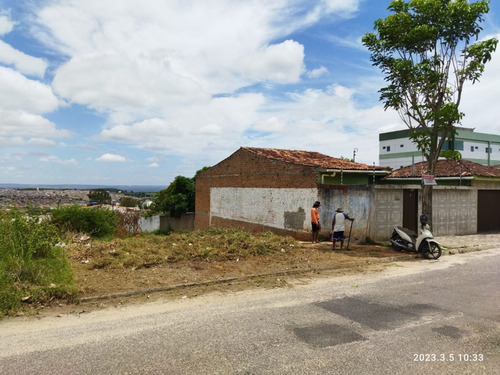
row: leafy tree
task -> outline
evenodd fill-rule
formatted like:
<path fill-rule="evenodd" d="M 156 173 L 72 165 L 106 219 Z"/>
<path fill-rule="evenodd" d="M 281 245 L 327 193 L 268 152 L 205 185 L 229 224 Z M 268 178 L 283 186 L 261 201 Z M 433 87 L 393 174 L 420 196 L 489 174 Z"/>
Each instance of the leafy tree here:
<path fill-rule="evenodd" d="M 112 199 L 110 193 L 104 189 L 97 189 L 89 191 L 88 196 L 91 202 L 96 202 L 99 204 L 110 204 Z"/>
<path fill-rule="evenodd" d="M 210 168 L 209 166 L 204 166 L 204 167 L 198 170 L 195 175 L 194 179 L 196 179 L 196 176 L 200 173 Z"/>
<path fill-rule="evenodd" d="M 448 160 L 458 161 L 462 159 L 462 156 L 460 152 L 455 150 L 444 150 L 440 152 L 440 157 L 444 157 L 447 161 Z"/>
<path fill-rule="evenodd" d="M 150 208 L 155 212 L 169 213 L 173 217 L 180 217 L 183 213 L 195 211 L 195 183 L 194 178 L 189 178 L 181 176 L 177 176 L 171 184 L 165 189 L 158 192 Z"/>
<path fill-rule="evenodd" d="M 125 207 L 136 207 L 138 206 L 140 202 L 136 199 L 132 197 L 125 196 L 120 199 L 120 206 Z"/>
<path fill-rule="evenodd" d="M 340 159 L 345 161 L 354 162 L 354 159 L 348 157 L 340 156 L 339 160 Z"/>
<path fill-rule="evenodd" d="M 195 211 L 195 199 L 196 175 L 210 168 L 206 166 L 199 170 L 198 170 L 193 178 L 189 178 L 182 176 L 177 176 L 169 186 L 169 187 L 156 193 L 156 197 L 150 207 L 152 213 L 159 212 L 167 213 L 174 217 L 180 217 L 183 213 Z"/>
<path fill-rule="evenodd" d="M 397 110 L 402 120 L 412 131 L 411 138 L 422 152 L 428 163 L 428 174 L 434 174 L 435 168 L 443 143 L 457 132 L 455 128 L 464 115 L 459 109 L 464 85 L 467 80 L 474 84 L 479 79 L 497 46 L 496 38 L 478 41 L 484 14 L 489 11 L 489 0 L 483 0 L 472 2 L 465 0 L 396 0 L 391 2 L 388 8 L 392 13 L 388 17 L 375 21 L 375 32 L 365 34 L 362 40 L 371 53 L 373 65 L 379 67 L 384 75 L 387 85 L 380 90 L 380 98 L 385 104 L 385 109 L 391 108 Z M 422 209 L 429 217 L 432 224 L 432 186 L 424 185 Z"/>

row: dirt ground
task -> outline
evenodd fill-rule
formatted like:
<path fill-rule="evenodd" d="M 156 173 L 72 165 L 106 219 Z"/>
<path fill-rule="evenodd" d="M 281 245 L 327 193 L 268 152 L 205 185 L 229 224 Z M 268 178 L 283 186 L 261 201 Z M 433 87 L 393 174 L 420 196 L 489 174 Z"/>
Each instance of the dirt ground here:
<path fill-rule="evenodd" d="M 81 302 L 77 305 L 66 305 L 59 302 L 42 308 L 37 311 L 38 316 L 57 315 L 89 312 L 93 310 L 133 303 L 142 303 L 162 298 L 192 298 L 206 293 L 215 292 L 229 293 L 246 289 L 288 287 L 297 279 L 305 280 L 317 277 L 331 277 L 362 272 L 376 272 L 384 269 L 387 265 L 396 260 L 417 260 L 416 253 L 402 253 L 385 246 L 350 244 L 349 250 L 332 250 L 331 242 L 324 242 L 317 244 L 302 242 L 292 250 L 272 255 L 262 255 L 239 260 L 219 262 L 207 261 L 182 262 L 152 267 L 143 267 L 136 269 L 94 269 L 82 261 L 78 254 L 70 254 L 80 292 Z"/>

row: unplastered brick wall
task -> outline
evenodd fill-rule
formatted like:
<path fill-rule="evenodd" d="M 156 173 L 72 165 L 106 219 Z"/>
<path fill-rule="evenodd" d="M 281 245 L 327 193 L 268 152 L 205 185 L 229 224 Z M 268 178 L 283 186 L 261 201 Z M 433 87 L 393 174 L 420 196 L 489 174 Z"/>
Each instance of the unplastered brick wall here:
<path fill-rule="evenodd" d="M 229 157 L 211 168 L 197 175 L 196 182 L 196 209 L 195 228 L 205 228 L 211 225 L 210 197 L 212 188 L 264 188 L 279 189 L 283 188 L 292 189 L 317 189 L 317 172 L 315 168 L 296 164 L 288 163 L 259 156 L 244 149 L 240 149 Z M 234 204 L 238 202 L 224 202 L 224 204 Z M 314 201 L 316 196 L 306 199 Z M 256 200 L 260 199 L 255 195 Z"/>

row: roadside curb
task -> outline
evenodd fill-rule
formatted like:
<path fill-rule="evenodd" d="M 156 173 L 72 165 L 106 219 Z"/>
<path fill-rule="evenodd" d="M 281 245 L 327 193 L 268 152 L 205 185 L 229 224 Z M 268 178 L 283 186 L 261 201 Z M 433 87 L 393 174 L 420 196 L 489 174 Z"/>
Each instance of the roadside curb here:
<path fill-rule="evenodd" d="M 479 251 L 492 249 L 499 246 L 489 244 L 491 245 L 481 245 L 483 246 L 478 245 L 475 247 L 467 247 L 466 245 L 459 247 L 442 245 L 442 255 L 450 255 L 463 254 L 475 252 Z"/>
<path fill-rule="evenodd" d="M 200 282 L 185 283 L 161 287 L 135 290 L 128 291 L 96 296 L 81 297 L 79 302 L 86 302 L 124 297 L 129 297 L 143 294 L 164 292 L 202 286 L 221 284 L 238 281 L 239 282 L 258 278 L 276 276 L 283 276 L 299 274 L 304 274 L 324 271 L 335 270 L 346 268 L 347 269 L 362 264 L 380 264 L 389 263 L 397 261 L 408 261 L 416 259 L 416 257 L 402 256 L 395 256 L 391 257 L 377 258 L 364 261 L 352 262 L 335 265 L 306 269 L 299 269 L 268 273 L 240 276 L 221 279 L 211 280 Z"/>

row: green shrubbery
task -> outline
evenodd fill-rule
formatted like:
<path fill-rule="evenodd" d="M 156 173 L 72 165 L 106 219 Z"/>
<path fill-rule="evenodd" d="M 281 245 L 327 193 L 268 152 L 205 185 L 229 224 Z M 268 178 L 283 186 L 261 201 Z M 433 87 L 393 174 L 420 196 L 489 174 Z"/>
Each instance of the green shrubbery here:
<path fill-rule="evenodd" d="M 68 231 L 79 232 L 83 232 L 98 238 L 112 237 L 116 229 L 119 222 L 119 216 L 117 212 L 108 209 L 94 208 L 83 208 L 77 205 L 70 206 L 66 206 L 52 210 L 52 222 L 58 227 Z"/>
<path fill-rule="evenodd" d="M 44 303 L 54 298 L 62 298 L 71 299 L 75 298 L 77 289 L 73 280 L 71 267 L 63 249 L 56 245 L 61 239 L 62 232 L 45 217 L 32 212 L 23 212 L 16 210 L 2 210 L 0 214 L 0 317 L 13 313 L 19 310 L 24 302 Z"/>
<path fill-rule="evenodd" d="M 71 300 L 76 299 L 77 287 L 73 279 L 73 274 L 71 266 L 64 248 L 58 244 L 71 232 L 81 232 L 86 233 L 94 237 L 111 239 L 120 221 L 119 213 L 107 209 L 93 208 L 85 208 L 75 205 L 55 209 L 50 216 L 45 216 L 33 210 L 21 211 L 17 209 L 0 211 L 0 317 L 18 312 L 28 303 L 32 306 L 45 303 L 55 298 Z"/>

